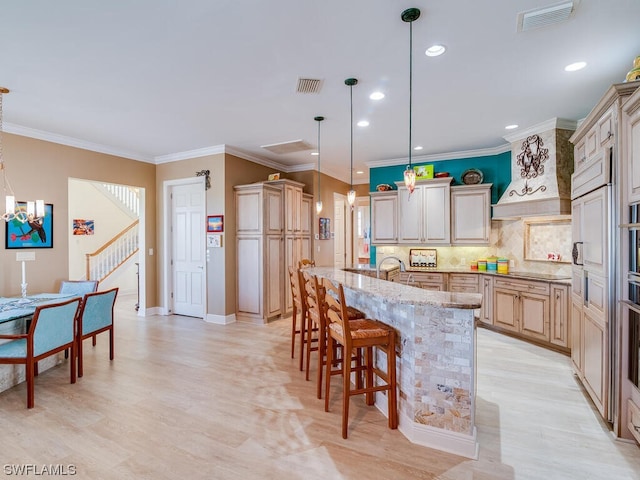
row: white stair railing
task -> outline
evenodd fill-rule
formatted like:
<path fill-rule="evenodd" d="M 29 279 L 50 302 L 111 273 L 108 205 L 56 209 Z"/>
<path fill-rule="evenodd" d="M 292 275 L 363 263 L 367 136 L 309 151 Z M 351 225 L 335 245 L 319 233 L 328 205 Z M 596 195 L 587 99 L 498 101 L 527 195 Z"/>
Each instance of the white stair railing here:
<path fill-rule="evenodd" d="M 138 218 L 140 213 L 139 200 L 139 193 L 137 188 L 122 185 L 103 183 L 101 186 L 104 192 L 111 196 L 114 201 L 120 204 L 122 208 L 130 214 L 132 218 Z"/>
<path fill-rule="evenodd" d="M 113 272 L 139 251 L 139 239 L 138 235 L 139 225 L 138 219 L 126 228 L 93 253 L 86 254 L 86 276 L 87 280 L 96 280 L 101 281 Z"/>

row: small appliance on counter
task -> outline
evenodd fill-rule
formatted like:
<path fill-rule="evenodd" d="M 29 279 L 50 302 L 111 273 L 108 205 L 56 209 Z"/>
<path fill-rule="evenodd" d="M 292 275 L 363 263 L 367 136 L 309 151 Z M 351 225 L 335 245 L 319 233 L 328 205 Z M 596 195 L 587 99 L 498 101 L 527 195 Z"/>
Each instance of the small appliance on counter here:
<path fill-rule="evenodd" d="M 434 249 L 410 249 L 410 267 L 414 267 L 435 268 L 437 265 L 437 251 Z"/>

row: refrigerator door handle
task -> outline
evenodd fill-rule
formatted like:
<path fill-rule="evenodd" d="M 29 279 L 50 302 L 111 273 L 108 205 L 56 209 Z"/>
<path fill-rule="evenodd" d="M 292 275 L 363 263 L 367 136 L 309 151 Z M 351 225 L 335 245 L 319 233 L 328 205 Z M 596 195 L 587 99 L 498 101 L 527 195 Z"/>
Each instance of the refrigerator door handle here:
<path fill-rule="evenodd" d="M 584 272 L 583 274 L 584 288 L 584 305 L 588 307 L 589 301 L 589 289 L 588 272 Z"/>
<path fill-rule="evenodd" d="M 582 260 L 582 246 L 584 242 L 579 241 L 581 242 L 575 242 L 574 241 L 572 250 L 573 264 L 580 266 L 584 264 L 582 263 L 578 263 L 578 259 Z M 581 246 L 579 249 L 578 246 L 579 245 Z"/>

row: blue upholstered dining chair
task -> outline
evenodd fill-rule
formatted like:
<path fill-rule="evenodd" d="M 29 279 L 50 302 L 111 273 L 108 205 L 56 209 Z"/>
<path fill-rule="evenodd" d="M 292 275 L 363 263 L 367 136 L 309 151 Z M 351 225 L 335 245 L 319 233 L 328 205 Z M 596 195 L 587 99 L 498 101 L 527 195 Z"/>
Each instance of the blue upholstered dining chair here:
<path fill-rule="evenodd" d="M 77 341 L 78 347 L 78 376 L 83 377 L 83 349 L 82 344 L 85 339 L 92 337 L 95 345 L 95 339 L 97 334 L 108 331 L 109 333 L 109 340 L 110 360 L 114 359 L 114 336 L 113 334 L 114 306 L 118 291 L 118 287 L 109 290 L 85 294 L 78 317 Z"/>
<path fill-rule="evenodd" d="M 35 372 L 37 361 L 67 349 L 71 349 L 73 360 L 76 353 L 76 319 L 80 304 L 81 298 L 74 298 L 64 302 L 37 307 L 27 333 L 23 334 L 0 335 L 0 339 L 10 340 L 0 345 L 0 364 L 24 364 L 26 371 L 27 393 L 27 408 L 34 408 L 34 392 Z M 76 383 L 76 366 L 75 361 L 70 361 L 70 383 Z"/>
<path fill-rule="evenodd" d="M 77 295 L 81 297 L 87 293 L 96 292 L 98 287 L 98 281 L 89 280 L 83 281 L 77 281 L 63 280 L 61 283 L 59 293 Z"/>

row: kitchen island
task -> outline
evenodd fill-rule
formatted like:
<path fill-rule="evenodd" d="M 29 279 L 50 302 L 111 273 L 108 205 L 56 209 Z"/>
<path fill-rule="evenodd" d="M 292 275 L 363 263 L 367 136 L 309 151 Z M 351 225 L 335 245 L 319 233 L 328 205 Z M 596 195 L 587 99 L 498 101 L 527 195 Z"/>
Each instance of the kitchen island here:
<path fill-rule="evenodd" d="M 476 344 L 475 340 L 474 309 L 481 307 L 482 294 L 430 291 L 328 267 L 316 267 L 309 270 L 312 274 L 343 284 L 347 303 L 364 312 L 368 317 L 377 319 L 395 328 L 398 334 L 397 355 L 399 395 L 399 430 L 414 443 L 476 459 L 478 452 L 475 422 Z M 379 395 L 375 405 L 386 414 L 386 401 Z"/>

